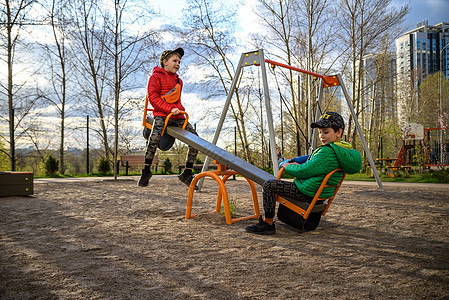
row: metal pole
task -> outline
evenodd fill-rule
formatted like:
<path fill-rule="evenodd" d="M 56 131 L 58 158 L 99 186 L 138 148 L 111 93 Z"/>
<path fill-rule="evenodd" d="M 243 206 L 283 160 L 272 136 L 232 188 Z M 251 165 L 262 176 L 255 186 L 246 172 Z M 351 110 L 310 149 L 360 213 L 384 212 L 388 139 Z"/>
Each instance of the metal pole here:
<path fill-rule="evenodd" d="M 366 154 L 374 175 L 375 177 L 379 188 L 383 188 L 383 186 L 374 161 L 372 157 L 366 140 L 361 127 L 359 123 L 353 107 L 352 102 L 347 91 L 340 74 L 337 74 L 338 81 L 340 85 L 352 115 L 356 128 L 358 132 L 364 148 Z"/>
<path fill-rule="evenodd" d="M 302 78 L 301 74 L 298 74 L 298 106 L 299 106 L 301 101 L 303 101 L 303 95 L 302 88 L 303 90 L 302 83 Z M 300 156 L 301 154 L 299 139 L 298 127 L 297 129 L 296 127 L 296 138 L 297 152 L 297 156 Z M 307 155 L 307 143 L 305 143 L 305 151 Z"/>
<path fill-rule="evenodd" d="M 237 68 L 235 75 L 232 82 L 231 87 L 228 94 L 227 99 L 224 105 L 220 119 L 216 130 L 213 139 L 212 144 L 216 145 L 224 123 L 226 116 L 231 100 L 236 88 L 238 80 L 241 74 L 242 66 L 244 58 L 245 53 L 242 53 Z M 202 172 L 206 171 L 208 169 L 211 159 L 211 158 L 207 156 L 203 165 Z M 204 179 L 204 177 L 199 180 L 197 186 L 201 189 Z"/>
<path fill-rule="evenodd" d="M 321 114 L 320 109 L 319 110 L 322 101 L 323 95 L 324 83 L 322 78 L 320 81 L 320 83 L 318 97 L 316 103 L 315 120 L 313 121 L 317 121 Z M 312 137 L 312 139 L 310 143 L 311 147 L 308 154 L 311 154 L 314 149 L 316 149 L 317 144 L 316 139 L 317 141 L 317 129 L 315 128 L 311 131 L 313 132 Z"/>
<path fill-rule="evenodd" d="M 283 122 L 283 114 L 282 101 L 282 97 L 280 100 L 280 112 L 281 128 L 281 154 L 284 154 L 284 139 Z"/>
<path fill-rule="evenodd" d="M 14 131 L 15 133 L 14 126 L 14 109 L 13 107 L 10 111 L 10 135 L 10 155 L 11 155 L 10 159 L 11 171 L 15 171 L 15 142 Z"/>
<path fill-rule="evenodd" d="M 272 113 L 269 94 L 268 84 L 267 79 L 265 62 L 263 49 L 260 49 L 259 52 L 261 56 L 260 66 L 261 66 L 262 75 L 264 91 L 266 111 L 267 115 L 267 122 L 269 131 L 270 145 L 272 162 L 274 175 L 276 177 L 279 172 L 279 166 L 277 162 L 277 156 L 276 147 L 275 134 L 273 122 Z"/>
<path fill-rule="evenodd" d="M 87 115 L 87 140 L 86 157 L 86 162 L 87 174 L 89 174 L 89 115 Z"/>
<path fill-rule="evenodd" d="M 449 45 L 449 43 L 440 50 L 440 71 L 442 74 L 439 76 L 440 80 L 439 79 L 440 87 L 440 116 L 442 119 L 443 115 L 443 86 L 442 79 L 445 75 L 443 72 L 442 63 L 442 53 Z M 444 164 L 446 162 L 443 162 L 443 130 L 440 130 L 440 155 L 440 160 L 441 164 Z"/>

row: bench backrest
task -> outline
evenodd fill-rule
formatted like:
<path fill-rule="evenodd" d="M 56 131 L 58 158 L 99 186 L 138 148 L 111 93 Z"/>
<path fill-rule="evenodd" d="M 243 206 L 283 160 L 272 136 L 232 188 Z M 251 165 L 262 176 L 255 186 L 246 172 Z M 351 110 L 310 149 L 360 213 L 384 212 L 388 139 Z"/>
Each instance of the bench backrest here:
<path fill-rule="evenodd" d="M 122 164 L 122 165 L 126 165 L 126 162 L 128 162 L 128 166 L 139 166 L 144 165 L 145 161 L 145 155 L 123 155 L 120 157 Z M 154 157 L 152 164 L 158 164 L 158 158 L 159 157 L 155 156 Z"/>

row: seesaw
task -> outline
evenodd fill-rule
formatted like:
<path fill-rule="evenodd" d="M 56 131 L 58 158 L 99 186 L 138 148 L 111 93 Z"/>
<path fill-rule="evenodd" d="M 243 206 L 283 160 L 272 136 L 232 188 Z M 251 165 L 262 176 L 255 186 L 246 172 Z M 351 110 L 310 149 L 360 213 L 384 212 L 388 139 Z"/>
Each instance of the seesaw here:
<path fill-rule="evenodd" d="M 216 208 L 214 212 L 220 212 L 221 204 L 222 199 L 227 224 L 231 224 L 237 221 L 249 219 L 253 218 L 258 219 L 260 215 L 260 211 L 258 203 L 257 193 L 254 182 L 262 185 L 266 180 L 277 179 L 274 176 L 245 161 L 240 158 L 217 146 L 182 128 L 171 126 L 165 126 L 165 132 L 173 138 L 181 141 L 195 148 L 210 157 L 216 160 L 218 165 L 217 171 L 206 171 L 197 175 L 192 182 L 189 188 L 186 215 L 186 220 L 196 216 L 191 214 L 195 186 L 200 179 L 207 177 L 214 179 L 217 183 L 219 187 L 216 204 Z M 234 174 L 239 174 L 245 178 L 250 186 L 251 190 L 254 209 L 254 215 L 237 218 L 232 218 L 230 209 L 229 200 L 225 184 L 228 178 Z M 154 119 L 147 116 L 146 121 L 150 128 L 153 125 Z M 227 167 L 233 170 L 226 170 Z"/>

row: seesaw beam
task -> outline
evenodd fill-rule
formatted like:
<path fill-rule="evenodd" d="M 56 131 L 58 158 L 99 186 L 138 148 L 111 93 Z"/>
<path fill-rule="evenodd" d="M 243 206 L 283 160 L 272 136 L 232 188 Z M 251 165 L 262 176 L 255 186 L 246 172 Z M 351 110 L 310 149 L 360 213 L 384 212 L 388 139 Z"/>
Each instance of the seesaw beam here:
<path fill-rule="evenodd" d="M 216 160 L 231 169 L 235 170 L 236 172 L 258 184 L 261 185 L 267 180 L 276 179 L 274 176 L 228 152 L 188 131 L 178 127 L 172 126 L 167 126 L 166 132 L 173 137 L 193 147 L 208 156 Z M 148 116 L 147 122 L 152 125 L 154 121 L 154 119 Z"/>

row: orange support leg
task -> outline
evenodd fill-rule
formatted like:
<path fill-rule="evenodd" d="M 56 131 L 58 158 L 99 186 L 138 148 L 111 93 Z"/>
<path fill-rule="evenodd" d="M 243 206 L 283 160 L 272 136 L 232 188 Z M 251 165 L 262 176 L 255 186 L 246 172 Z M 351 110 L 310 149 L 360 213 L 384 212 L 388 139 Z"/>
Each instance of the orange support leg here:
<path fill-rule="evenodd" d="M 191 214 L 193 202 L 194 188 L 199 179 L 207 176 L 213 178 L 217 182 L 219 186 L 217 198 L 216 203 L 216 208 L 213 213 L 220 212 L 221 204 L 222 199 L 225 213 L 226 223 L 228 224 L 232 224 L 237 221 L 249 219 L 253 218 L 257 220 L 260 216 L 260 212 L 258 202 L 257 193 L 254 182 L 249 179 L 245 177 L 250 186 L 252 194 L 253 203 L 255 214 L 253 215 L 237 218 L 232 219 L 230 208 L 228 194 L 225 185 L 225 183 L 230 176 L 237 174 L 237 172 L 232 170 L 222 171 L 220 167 L 218 171 L 207 171 L 199 174 L 193 179 L 188 192 L 188 199 L 187 204 L 186 215 L 185 219 L 189 219 L 197 216 Z M 223 175 L 223 178 L 218 177 Z"/>

